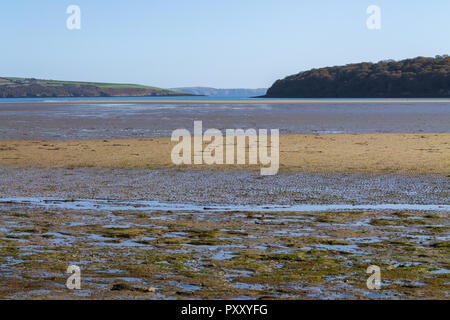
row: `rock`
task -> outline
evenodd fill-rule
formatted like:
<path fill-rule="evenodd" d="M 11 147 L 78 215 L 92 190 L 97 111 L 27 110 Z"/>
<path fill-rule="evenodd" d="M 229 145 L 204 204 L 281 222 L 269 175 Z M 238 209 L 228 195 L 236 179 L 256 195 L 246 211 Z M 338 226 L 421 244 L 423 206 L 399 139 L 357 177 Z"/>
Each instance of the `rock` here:
<path fill-rule="evenodd" d="M 123 283 L 115 283 L 111 289 L 111 291 L 134 291 L 135 289 L 135 288 L 127 284 Z"/>

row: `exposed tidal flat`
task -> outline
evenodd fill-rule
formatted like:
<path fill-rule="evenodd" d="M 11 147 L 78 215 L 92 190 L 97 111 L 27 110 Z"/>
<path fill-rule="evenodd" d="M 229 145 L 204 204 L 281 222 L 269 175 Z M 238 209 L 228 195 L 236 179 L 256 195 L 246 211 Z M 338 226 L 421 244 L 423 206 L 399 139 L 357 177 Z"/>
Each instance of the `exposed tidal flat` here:
<path fill-rule="evenodd" d="M 246 103 L 232 103 L 228 102 L 212 104 L 207 100 L 201 104 L 195 101 L 180 103 L 161 102 L 149 104 L 124 101 L 120 103 L 114 100 L 103 103 L 93 102 L 78 104 L 73 101 L 69 104 L 57 102 L 51 103 L 0 103 L 0 140 L 82 140 L 124 138 L 170 137 L 174 129 L 185 128 L 192 131 L 194 121 L 202 120 L 204 128 L 231 129 L 236 128 L 279 129 L 281 134 L 378 133 L 450 133 L 450 102 L 435 103 L 416 100 L 397 102 L 370 100 L 348 103 L 344 101 L 323 100 L 324 103 L 313 103 L 306 101 L 299 103 L 269 103 L 251 100 Z"/>
<path fill-rule="evenodd" d="M 449 299 L 449 243 L 450 239 L 448 177 L 440 175 L 395 175 L 282 173 L 276 176 L 264 177 L 252 171 L 114 169 L 102 168 L 46 168 L 9 167 L 0 169 L 0 216 L 0 297 L 6 299 L 46 299 L 51 298 L 74 299 L 260 299 Z M 82 271 L 82 290 L 69 290 L 64 286 L 68 276 L 65 271 L 69 265 L 78 265 Z M 366 268 L 374 264 L 381 268 L 382 286 L 380 290 L 368 290 Z M 325 210 L 338 204 L 337 208 Z"/>
<path fill-rule="evenodd" d="M 391 173 L 414 174 L 433 174 L 450 175 L 450 146 L 450 133 L 425 133 L 419 134 L 380 133 L 376 134 L 333 134 L 283 135 L 279 137 L 279 172 L 340 173 Z M 194 164 L 193 152 L 190 156 L 190 162 L 175 166 L 172 159 L 172 152 L 179 143 L 167 137 L 158 138 L 45 141 L 39 140 L 26 140 L 0 141 L 0 166 L 33 167 L 55 167 L 78 168 L 86 167 L 128 169 L 156 169 L 169 168 L 176 169 L 185 168 L 201 170 L 211 169 L 232 171 L 237 170 L 260 170 L 263 165 L 249 163 L 237 165 L 237 154 L 245 155 L 249 159 L 249 144 L 237 144 L 234 159 L 230 165 L 222 158 L 222 164 Z M 224 155 L 226 155 L 226 145 L 222 145 Z M 203 140 L 203 149 L 207 146 L 207 142 Z M 194 144 L 194 137 L 190 142 Z"/>
<path fill-rule="evenodd" d="M 0 202 L 0 262 L 0 297 L 8 299 L 40 299 L 44 298 L 85 299 L 213 299 L 328 299 L 332 298 L 341 299 L 448 299 L 449 279 L 449 235 L 448 212 L 387 210 L 381 211 L 285 212 L 202 210 L 175 209 L 140 210 L 139 207 L 109 210 L 98 208 L 94 210 L 67 208 L 57 205 L 32 205 L 11 199 Z M 65 271 L 69 265 L 78 265 L 82 271 L 82 290 L 69 290 L 64 286 L 67 278 Z M 382 286 L 380 290 L 369 290 L 366 286 L 368 265 L 376 265 L 381 268 Z M 60 203 L 78 203 L 70 199 L 61 199 Z M 52 199 L 49 204 L 59 203 Z"/>
<path fill-rule="evenodd" d="M 313 106 L 309 105 L 230 105 L 178 106 L 94 105 L 47 106 L 23 105 L 15 109 L 5 104 L 0 107 L 0 296 L 6 299 L 84 298 L 89 299 L 128 298 L 151 299 L 254 299 L 359 299 L 449 299 L 450 181 L 449 104 L 416 104 L 397 104 L 373 109 L 366 104 Z M 258 168 L 244 166 L 174 166 L 170 160 L 171 143 L 167 133 L 176 128 L 191 128 L 194 120 L 204 120 L 204 128 L 280 128 L 280 173 L 274 176 L 260 176 Z M 68 290 L 65 285 L 68 276 L 65 272 L 69 265 L 78 265 L 82 271 L 82 290 Z M 381 267 L 381 290 L 369 290 L 366 285 L 370 264 Z"/>
<path fill-rule="evenodd" d="M 64 168 L 2 167 L 0 171 L 0 198 L 20 198 L 75 199 L 90 199 L 120 201 L 154 201 L 177 204 L 184 203 L 199 206 L 227 205 L 236 206 L 248 206 L 312 204 L 323 205 L 338 204 L 355 205 L 398 204 L 436 205 L 448 205 L 450 201 L 450 178 L 440 175 L 357 174 L 280 173 L 274 176 L 261 176 L 258 171 L 236 171 L 169 169 L 152 170 L 142 169 L 78 168 Z"/>

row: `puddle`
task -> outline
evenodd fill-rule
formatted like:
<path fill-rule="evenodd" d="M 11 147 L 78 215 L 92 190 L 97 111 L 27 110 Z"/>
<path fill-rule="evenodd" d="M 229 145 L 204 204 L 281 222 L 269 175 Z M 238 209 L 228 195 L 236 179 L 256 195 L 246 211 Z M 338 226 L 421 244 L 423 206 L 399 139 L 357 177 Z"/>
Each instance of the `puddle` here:
<path fill-rule="evenodd" d="M 450 270 L 448 269 L 437 269 L 439 270 L 435 270 L 431 271 L 431 273 L 436 274 L 449 274 L 450 272 Z"/>
<path fill-rule="evenodd" d="M 239 282 L 232 284 L 232 287 L 240 289 L 255 290 L 263 290 L 267 288 L 267 285 L 257 284 L 251 284 Z"/>
<path fill-rule="evenodd" d="M 361 255 L 367 254 L 356 245 L 331 245 L 320 244 L 316 245 L 317 248 L 322 249 L 337 251 L 348 252 L 346 253 L 363 254 Z"/>
<path fill-rule="evenodd" d="M 220 251 L 212 256 L 211 259 L 216 260 L 228 260 L 233 258 L 237 256 L 238 255 L 228 252 Z"/>
<path fill-rule="evenodd" d="M 168 281 L 167 284 L 181 288 L 185 290 L 186 291 L 192 292 L 197 291 L 202 289 L 202 287 L 200 286 L 189 284 L 182 283 L 174 281 Z"/>
<path fill-rule="evenodd" d="M 93 241 L 92 244 L 104 246 L 108 247 L 144 247 L 147 245 L 140 243 L 136 242 L 132 240 L 118 240 L 114 238 L 110 238 L 99 235 L 94 234 L 90 234 L 89 233 L 88 238 Z M 154 240 L 156 238 L 149 238 L 150 240 Z M 143 239 L 138 239 L 141 240 Z"/>
<path fill-rule="evenodd" d="M 124 271 L 119 269 L 109 269 L 105 270 L 99 270 L 94 272 L 101 273 L 116 274 L 120 274 L 124 273 Z"/>

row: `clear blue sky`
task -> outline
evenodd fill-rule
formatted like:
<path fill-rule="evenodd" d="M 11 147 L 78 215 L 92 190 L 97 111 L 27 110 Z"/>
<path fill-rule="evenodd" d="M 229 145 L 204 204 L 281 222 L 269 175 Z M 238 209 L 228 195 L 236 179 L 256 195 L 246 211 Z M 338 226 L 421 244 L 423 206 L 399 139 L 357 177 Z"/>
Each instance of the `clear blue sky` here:
<path fill-rule="evenodd" d="M 1 44 L 0 75 L 51 79 L 138 83 L 163 87 L 192 86 L 210 86 L 226 88 L 239 87 L 253 88 L 270 86 L 277 79 L 311 68 L 355 62 L 450 54 L 450 0 L 415 1 L 407 0 L 315 0 L 132 0 L 122 1 L 100 0 L 3 0 L 0 4 L 0 37 Z M 72 4 L 79 5 L 82 11 L 81 30 L 70 31 L 66 27 L 66 8 Z M 374 3 L 382 9 L 382 30 L 368 30 L 366 8 Z"/>

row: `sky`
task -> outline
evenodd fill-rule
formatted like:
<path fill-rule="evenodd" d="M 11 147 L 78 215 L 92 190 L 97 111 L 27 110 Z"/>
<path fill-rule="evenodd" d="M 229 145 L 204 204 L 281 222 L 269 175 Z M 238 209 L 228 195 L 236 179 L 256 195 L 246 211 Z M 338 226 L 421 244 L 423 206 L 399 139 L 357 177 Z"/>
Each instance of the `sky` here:
<path fill-rule="evenodd" d="M 1 0 L 0 5 L 0 32 L 1 42 L 0 76 L 32 77 L 42 79 L 68 80 L 143 84 L 167 88 L 190 86 L 208 86 L 220 88 L 253 88 L 268 87 L 276 80 L 308 69 L 350 63 L 450 54 L 450 0 L 413 1 L 409 0 L 222 0 L 132 0 L 122 1 L 100 0 Z M 81 29 L 69 30 L 65 24 L 70 15 L 66 11 L 70 5 L 78 5 L 81 11 Z M 366 11 L 370 5 L 377 5 L 381 11 L 381 29 L 368 29 L 366 22 L 370 15 Z"/>

